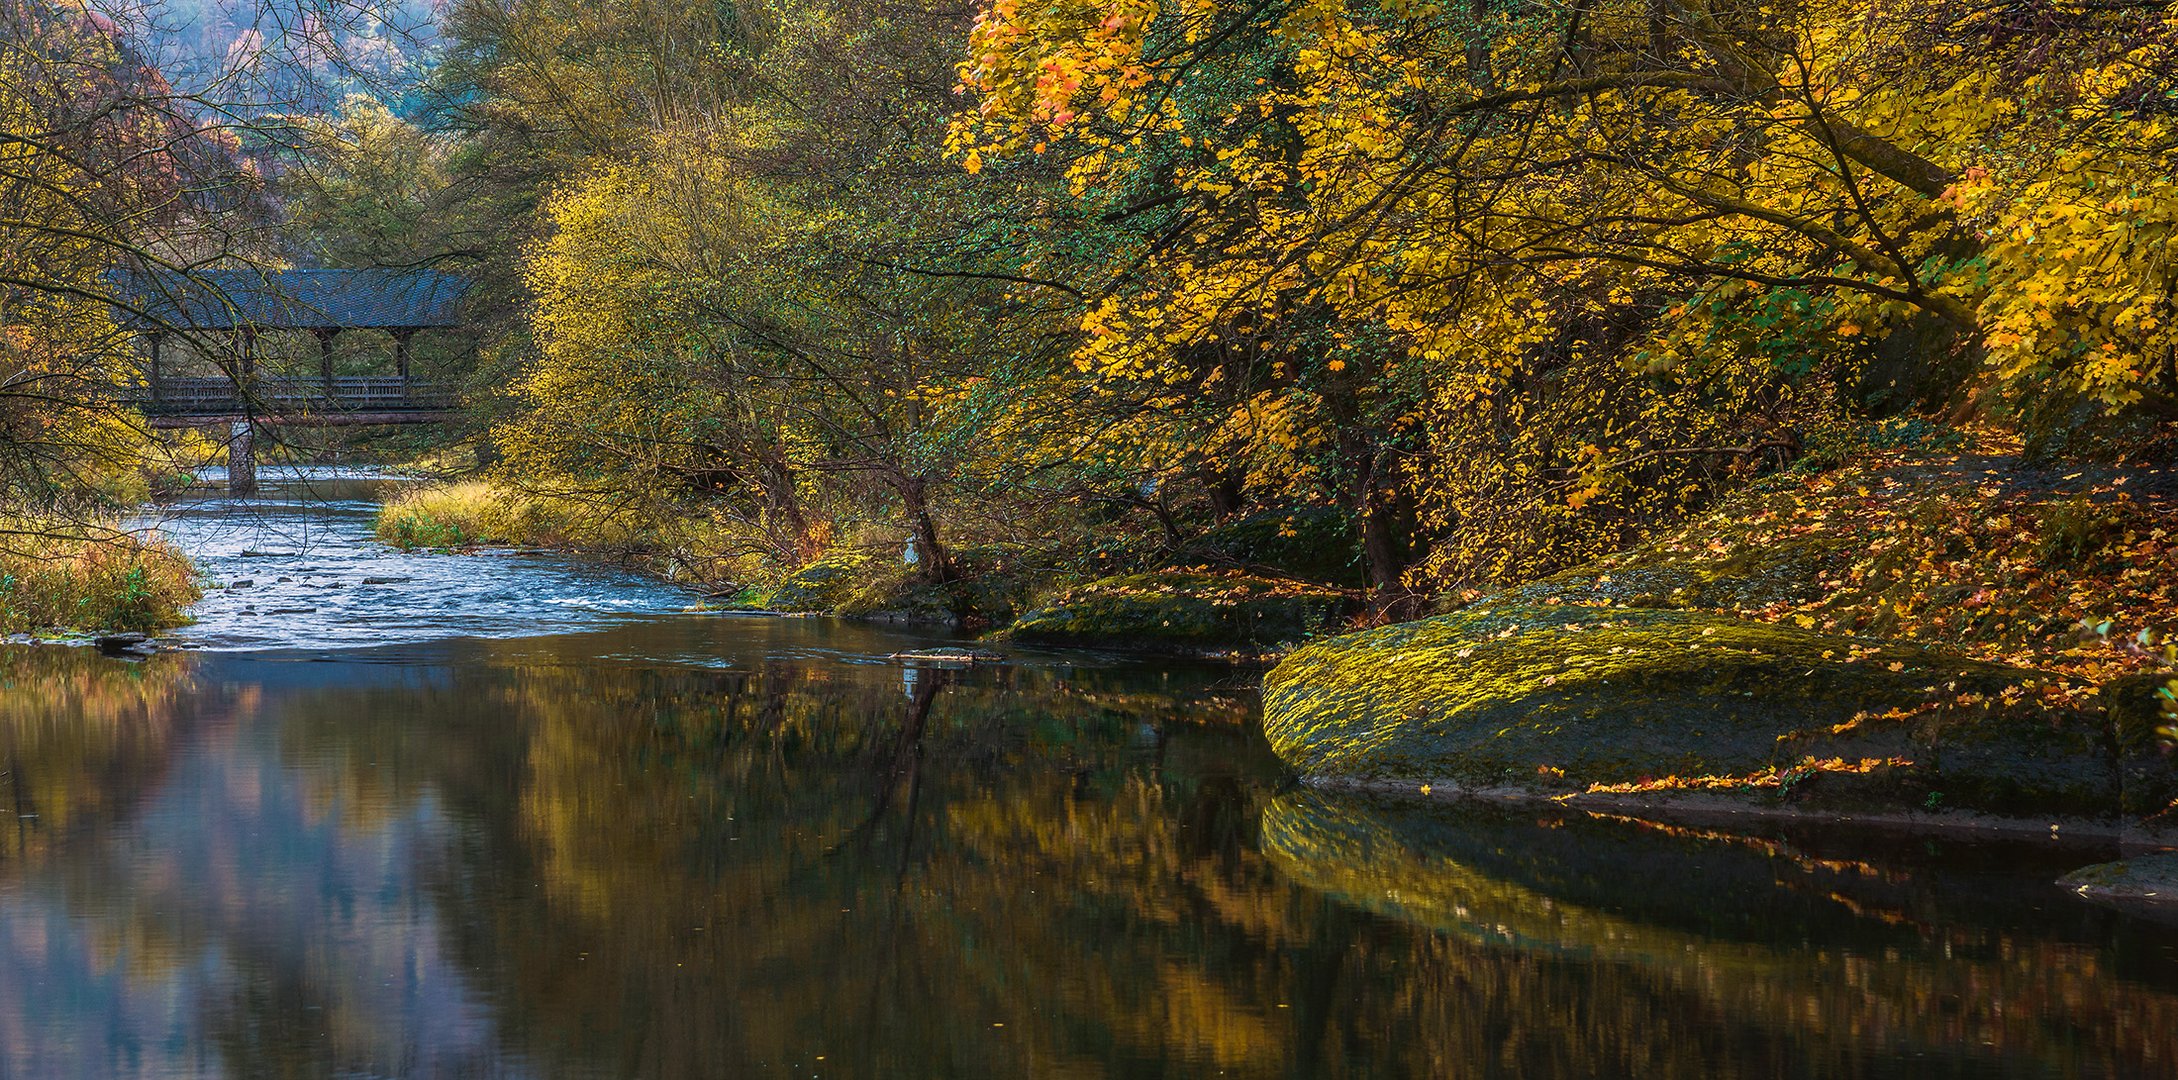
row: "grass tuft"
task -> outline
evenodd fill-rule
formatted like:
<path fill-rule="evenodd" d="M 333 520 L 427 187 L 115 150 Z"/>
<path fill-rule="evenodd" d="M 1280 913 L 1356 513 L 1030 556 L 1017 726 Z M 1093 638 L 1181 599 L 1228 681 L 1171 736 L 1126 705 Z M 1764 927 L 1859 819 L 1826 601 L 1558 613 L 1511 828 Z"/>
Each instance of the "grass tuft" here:
<path fill-rule="evenodd" d="M 396 495 L 382 506 L 376 524 L 376 535 L 385 542 L 404 549 L 454 549 L 481 546 L 580 547 L 574 541 L 580 529 L 568 507 L 480 480 L 465 480 L 414 489 Z"/>
<path fill-rule="evenodd" d="M 159 538 L 100 527 L 10 518 L 0 521 L 0 531 L 8 541 L 0 547 L 0 632 L 12 633 L 54 629 L 86 631 L 152 631 L 187 623 L 186 607 L 201 597 L 192 563 L 178 550 Z"/>

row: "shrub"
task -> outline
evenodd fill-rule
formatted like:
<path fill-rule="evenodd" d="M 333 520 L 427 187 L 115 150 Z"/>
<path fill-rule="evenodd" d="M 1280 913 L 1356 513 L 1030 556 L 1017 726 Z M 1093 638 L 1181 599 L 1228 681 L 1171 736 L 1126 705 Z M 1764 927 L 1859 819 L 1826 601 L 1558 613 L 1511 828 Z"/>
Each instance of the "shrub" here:
<path fill-rule="evenodd" d="M 17 541 L 0 552 L 0 632 L 12 633 L 48 629 L 150 631 L 186 623 L 185 608 L 201 597 L 191 562 L 163 539 L 100 526 L 15 519 L 4 522 L 5 532 Z"/>
<path fill-rule="evenodd" d="M 384 503 L 377 518 L 376 535 L 385 542 L 406 549 L 451 549 L 478 546 L 520 546 L 621 552 L 647 546 L 629 529 L 620 527 L 580 502 L 521 491 L 484 480 L 465 480 L 422 487 L 399 493 Z"/>

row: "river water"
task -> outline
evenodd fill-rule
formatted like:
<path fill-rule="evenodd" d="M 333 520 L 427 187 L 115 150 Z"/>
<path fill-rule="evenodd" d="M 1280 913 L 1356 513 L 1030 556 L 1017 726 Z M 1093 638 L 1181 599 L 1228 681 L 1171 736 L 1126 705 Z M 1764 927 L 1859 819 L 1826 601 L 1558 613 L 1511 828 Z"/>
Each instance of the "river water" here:
<path fill-rule="evenodd" d="M 686 614 L 688 596 L 636 578 L 543 557 L 400 555 L 367 540 L 371 485 L 320 476 L 243 507 L 214 500 L 171 508 L 167 526 L 223 582 L 186 636 L 198 647 L 129 663 L 83 649 L 7 647 L 0 665 L 0 1077 L 1420 1076 L 1527 1077 L 2149 1077 L 2178 1075 L 2178 929 L 2087 905 L 2050 884 L 2061 871 L 2109 853 L 2075 847 L 1885 839 L 1789 830 L 1742 836 L 1547 811 L 1374 802 L 1292 788 L 1262 743 L 1245 677 L 1227 669 L 1053 653 L 957 672 L 887 658 L 929 639 L 820 620 Z"/>

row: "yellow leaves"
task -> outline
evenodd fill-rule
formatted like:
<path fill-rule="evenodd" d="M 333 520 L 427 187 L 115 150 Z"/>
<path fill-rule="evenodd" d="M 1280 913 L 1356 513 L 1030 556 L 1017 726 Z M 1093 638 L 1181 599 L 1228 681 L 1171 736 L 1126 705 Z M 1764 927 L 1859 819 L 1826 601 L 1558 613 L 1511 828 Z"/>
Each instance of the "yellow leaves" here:
<path fill-rule="evenodd" d="M 1171 63 L 1238 13 L 1203 0 L 993 0 L 975 28 L 960 79 L 973 104 L 952 129 L 965 168 L 1046 145 L 1071 149 L 1066 188 L 1085 201 L 1166 188 L 1189 209 L 1189 225 L 1131 267 L 1121 295 L 1084 313 L 1074 366 L 1102 391 L 1188 400 L 1193 356 L 1255 348 L 1306 318 L 1377 331 L 1424 391 L 1398 410 L 1440 458 L 1423 497 L 1438 524 L 1473 522 L 1476 511 L 1531 497 L 1550 522 L 1677 513 L 1746 462 L 1669 454 L 1748 442 L 1725 420 L 1734 404 L 1793 388 L 1779 371 L 1851 375 L 1875 340 L 1931 308 L 1979 325 L 1993 374 L 2020 393 L 2078 390 L 2114 406 L 2135 400 L 2150 359 L 2176 346 L 2168 245 L 2178 206 L 2153 120 L 2084 117 L 2061 99 L 2122 85 L 2121 71 L 2154 70 L 2161 56 L 2082 55 L 2074 87 L 2038 83 L 1945 32 L 1929 50 L 1928 8 L 1817 3 L 1759 20 L 1785 92 L 1734 96 L 1668 85 L 1620 85 L 1436 127 L 1417 118 L 1438 107 L 1562 79 L 1562 36 L 1546 10 L 1456 31 L 1405 0 L 1374 6 L 1303 0 L 1274 15 L 1276 40 Z M 1225 400 L 1213 407 L 1216 450 L 1266 473 L 1320 442 L 1299 390 L 1290 412 Z M 1663 74 L 1715 75 L 1689 43 L 1654 51 L 1644 10 L 1609 3 L 1583 17 L 1599 46 L 1646 50 Z M 1956 174 L 1934 197 L 1842 153 L 1832 120 Z M 1346 360 L 1274 353 L 1252 362 L 1286 382 L 1353 372 Z M 1563 447 L 1578 439 L 1644 462 L 1643 490 L 1612 486 L 1599 454 L 1568 462 Z M 1535 372 L 1565 369 L 1590 381 L 1543 406 Z M 1526 554 L 1475 550 L 1455 574 L 1498 574 Z M 1494 543 L 1578 553 L 1575 524 L 1545 540 L 1501 534 Z M 1792 398 L 1803 416 L 1822 416 L 1829 400 L 1812 388 Z M 1706 410 L 1676 388 L 1699 383 L 1725 405 Z M 1555 424 L 1558 440 L 1524 439 L 1529 424 Z M 1608 343 L 1576 328 L 1613 326 Z M 1681 272 L 1675 258 L 1718 269 Z"/>
<path fill-rule="evenodd" d="M 2170 348 L 2171 267 L 2163 251 L 2166 226 L 2149 233 L 2108 219 L 2110 200 L 2093 197 L 2093 175 L 2077 170 L 2059 170 L 2021 188 L 2004 206 L 1990 208 L 2000 216 L 1991 231 L 2001 239 L 1989 246 L 1990 286 L 1980 305 L 1992 367 L 2013 386 L 2027 386 L 2058 378 L 2116 408 L 2139 399 L 2136 384 L 2151 367 L 2148 358 Z M 2165 185 L 2125 200 L 2124 209 L 2138 220 L 2167 222 L 2178 216 L 2178 194 Z"/>

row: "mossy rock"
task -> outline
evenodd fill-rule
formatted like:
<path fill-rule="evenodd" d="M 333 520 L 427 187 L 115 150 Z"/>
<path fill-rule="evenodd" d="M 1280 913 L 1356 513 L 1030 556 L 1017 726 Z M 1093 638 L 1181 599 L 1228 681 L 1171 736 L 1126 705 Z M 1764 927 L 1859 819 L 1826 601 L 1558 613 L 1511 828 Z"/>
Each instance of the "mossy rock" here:
<path fill-rule="evenodd" d="M 771 591 L 764 604 L 773 610 L 788 612 L 827 612 L 835 610 L 868 578 L 873 558 L 861 552 L 834 552 L 797 570 Z"/>
<path fill-rule="evenodd" d="M 1294 653 L 1267 675 L 1264 688 L 1266 733 L 1279 756 L 1307 777 L 1529 786 L 1579 792 L 1591 786 L 1722 777 L 1722 787 L 1774 798 L 1810 778 L 1801 793 L 1862 806 L 2106 815 L 2119 810 L 2118 771 L 2100 712 L 2045 707 L 2040 693 L 2056 676 L 1955 657 L 1917 645 L 1856 639 L 1691 611 L 1494 605 L 1318 642 Z M 1871 763 L 1863 770 L 1810 768 L 1810 762 Z"/>
<path fill-rule="evenodd" d="M 1067 589 L 1018 619 L 1000 635 L 1011 640 L 1037 643 L 1187 651 L 1266 646 L 1298 641 L 1324 628 L 1350 606 L 1351 593 L 1314 584 L 1244 574 L 1193 571 L 1136 574 L 1101 579 Z"/>
<path fill-rule="evenodd" d="M 955 554 L 955 579 L 941 583 L 927 581 L 906 564 L 871 564 L 863 570 L 863 578 L 846 591 L 833 610 L 843 617 L 903 625 L 979 628 L 1009 622 L 1026 603 L 1029 582 L 1012 553 L 990 548 L 975 548 Z"/>

